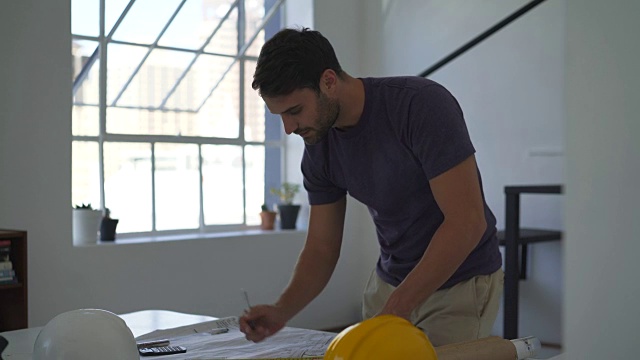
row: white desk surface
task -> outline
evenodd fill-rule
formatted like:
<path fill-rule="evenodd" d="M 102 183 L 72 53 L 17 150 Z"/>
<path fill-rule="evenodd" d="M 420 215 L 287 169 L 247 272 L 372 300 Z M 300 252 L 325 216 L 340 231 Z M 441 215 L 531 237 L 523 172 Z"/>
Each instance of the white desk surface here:
<path fill-rule="evenodd" d="M 160 329 L 167 329 L 209 321 L 218 319 L 217 318 L 208 316 L 188 314 L 163 310 L 146 310 L 119 315 L 127 324 L 135 337 Z M 31 360 L 32 349 L 36 339 L 42 327 L 35 327 L 26 329 L 4 332 L 0 333 L 10 343 L 7 347 L 2 354 L 2 360 Z M 548 360 L 565 360 L 564 354 L 561 354 Z"/>
<path fill-rule="evenodd" d="M 145 310 L 121 315 L 120 316 L 127 324 L 135 337 L 160 329 L 166 329 L 208 321 L 215 320 L 218 318 L 208 316 L 188 314 L 163 310 Z M 35 327 L 26 329 L 4 332 L 0 333 L 9 343 L 8 347 L 2 352 L 2 360 L 30 360 L 35 341 L 42 327 Z"/>

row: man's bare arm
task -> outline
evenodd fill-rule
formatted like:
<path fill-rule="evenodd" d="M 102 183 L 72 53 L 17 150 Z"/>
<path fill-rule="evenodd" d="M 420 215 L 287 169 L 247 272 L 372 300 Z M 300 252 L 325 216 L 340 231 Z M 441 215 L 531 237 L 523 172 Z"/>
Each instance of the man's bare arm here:
<path fill-rule="evenodd" d="M 295 267 L 293 275 L 289 284 L 275 304 L 287 310 L 291 318 L 300 311 L 322 291 L 330 279 L 339 258 L 342 241 L 346 204 L 346 196 L 335 203 L 311 206 L 308 232 L 306 242 Z"/>
<path fill-rule="evenodd" d="M 456 166 L 431 180 L 430 184 L 434 197 L 444 216 L 444 221 L 434 235 L 426 251 L 417 265 L 391 295 L 381 313 L 389 313 L 408 318 L 413 310 L 430 296 L 450 278 L 477 245 L 486 229 L 486 223 L 483 202 L 475 159 L 473 155 Z"/>
<path fill-rule="evenodd" d="M 259 342 L 279 331 L 296 314 L 300 311 L 322 291 L 331 277 L 339 257 L 342 240 L 346 202 L 346 198 L 344 197 L 335 203 L 323 205 L 316 205 L 311 207 L 310 220 L 306 242 L 300 254 L 291 279 L 288 285 L 274 305 L 258 305 L 249 309 L 239 318 L 241 331 L 245 333 L 247 339 L 255 342 Z"/>

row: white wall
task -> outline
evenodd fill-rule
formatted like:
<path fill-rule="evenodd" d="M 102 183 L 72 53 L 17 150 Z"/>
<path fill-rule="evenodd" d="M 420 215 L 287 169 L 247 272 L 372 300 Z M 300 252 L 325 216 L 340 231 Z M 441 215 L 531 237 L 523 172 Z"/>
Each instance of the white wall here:
<path fill-rule="evenodd" d="M 640 57 L 640 44 L 636 35 L 640 32 L 637 16 L 640 12 L 640 3 L 630 0 L 611 3 L 591 0 L 567 0 L 567 154 L 568 158 L 566 224 L 567 231 L 566 252 L 566 271 L 567 297 L 564 305 L 566 326 L 565 335 L 568 359 L 637 359 L 638 324 L 640 320 L 638 302 L 640 295 L 640 263 L 637 258 L 640 253 L 640 193 L 638 187 L 640 172 L 640 147 L 638 139 L 640 132 L 640 101 L 638 61 Z"/>
<path fill-rule="evenodd" d="M 364 7 L 358 1 L 328 0 L 315 0 L 314 5 L 314 29 L 320 31 L 332 44 L 343 70 L 352 76 L 363 76 L 364 72 L 363 63 L 365 56 L 362 43 L 364 33 L 363 29 L 366 23 L 363 14 Z M 353 289 L 359 298 L 366 282 L 376 264 L 379 253 L 376 232 L 370 215 L 366 207 L 352 197 L 348 196 L 347 207 L 347 213 L 344 245 L 351 250 L 348 261 L 352 265 L 350 269 L 358 280 Z"/>
<path fill-rule="evenodd" d="M 564 38 L 565 5 L 563 0 L 555 0 L 546 2 L 429 77 L 443 84 L 456 96 L 464 111 L 468 127 L 477 152 L 476 156 L 482 173 L 487 201 L 498 219 L 498 228 L 504 228 L 504 186 L 524 184 L 564 184 L 564 150 Z M 361 44 L 352 48 L 360 54 L 363 73 L 367 76 L 412 75 L 418 74 L 528 2 L 526 1 L 497 0 L 478 2 L 442 0 L 423 1 L 374 0 L 361 2 L 364 17 Z M 561 244 L 556 242 L 530 246 L 528 280 L 521 282 L 520 334 L 537 336 L 548 343 L 561 343 L 562 263 Z M 562 229 L 562 195 L 528 196 L 522 198 L 522 226 Z M 494 328 L 494 334 L 502 335 L 502 318 L 501 314 Z"/>
<path fill-rule="evenodd" d="M 31 326 L 42 325 L 58 313 L 76 308 L 95 307 L 122 313 L 149 308 L 166 309 L 220 316 L 239 315 L 245 306 L 239 288 L 248 289 L 254 303 L 274 301 L 288 280 L 304 238 L 303 232 L 262 236 L 250 236 L 166 242 L 153 244 L 122 244 L 99 246 L 71 247 L 71 69 L 70 4 L 68 0 L 25 0 L 5 3 L 0 14 L 0 41 L 3 45 L 0 61 L 0 193 L 0 228 L 26 229 L 29 237 L 29 322 Z M 352 271 L 350 261 L 359 258 L 352 245 L 346 247 L 336 275 L 323 295 L 293 321 L 292 325 L 313 328 L 334 327 L 359 320 L 360 300 L 358 286 L 363 282 L 358 271 Z M 355 232 L 348 227 L 347 233 Z"/>

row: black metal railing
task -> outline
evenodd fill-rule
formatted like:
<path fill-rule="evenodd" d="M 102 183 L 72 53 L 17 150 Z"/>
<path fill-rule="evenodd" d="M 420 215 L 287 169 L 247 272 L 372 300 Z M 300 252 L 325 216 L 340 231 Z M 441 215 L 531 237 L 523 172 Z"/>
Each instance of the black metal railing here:
<path fill-rule="evenodd" d="M 475 46 L 520 17 L 546 0 L 533 0 L 512 14 L 502 20 L 465 44 L 427 69 L 418 75 L 425 78 L 426 77 Z"/>

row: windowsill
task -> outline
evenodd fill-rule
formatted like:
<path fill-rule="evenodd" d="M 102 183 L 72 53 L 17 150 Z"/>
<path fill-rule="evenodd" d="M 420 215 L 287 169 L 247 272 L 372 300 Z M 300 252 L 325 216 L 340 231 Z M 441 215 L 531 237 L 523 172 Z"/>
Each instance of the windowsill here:
<path fill-rule="evenodd" d="M 306 233 L 306 229 L 278 230 L 268 230 L 253 229 L 249 230 L 243 230 L 219 232 L 182 234 L 155 236 L 146 236 L 117 239 L 114 241 L 99 241 L 95 244 L 90 244 L 74 245 L 75 247 L 96 246 L 107 246 L 152 243 L 181 241 L 198 240 L 206 240 L 238 238 L 254 238 L 258 239 L 271 237 L 275 235 L 280 236 L 299 236 Z"/>

